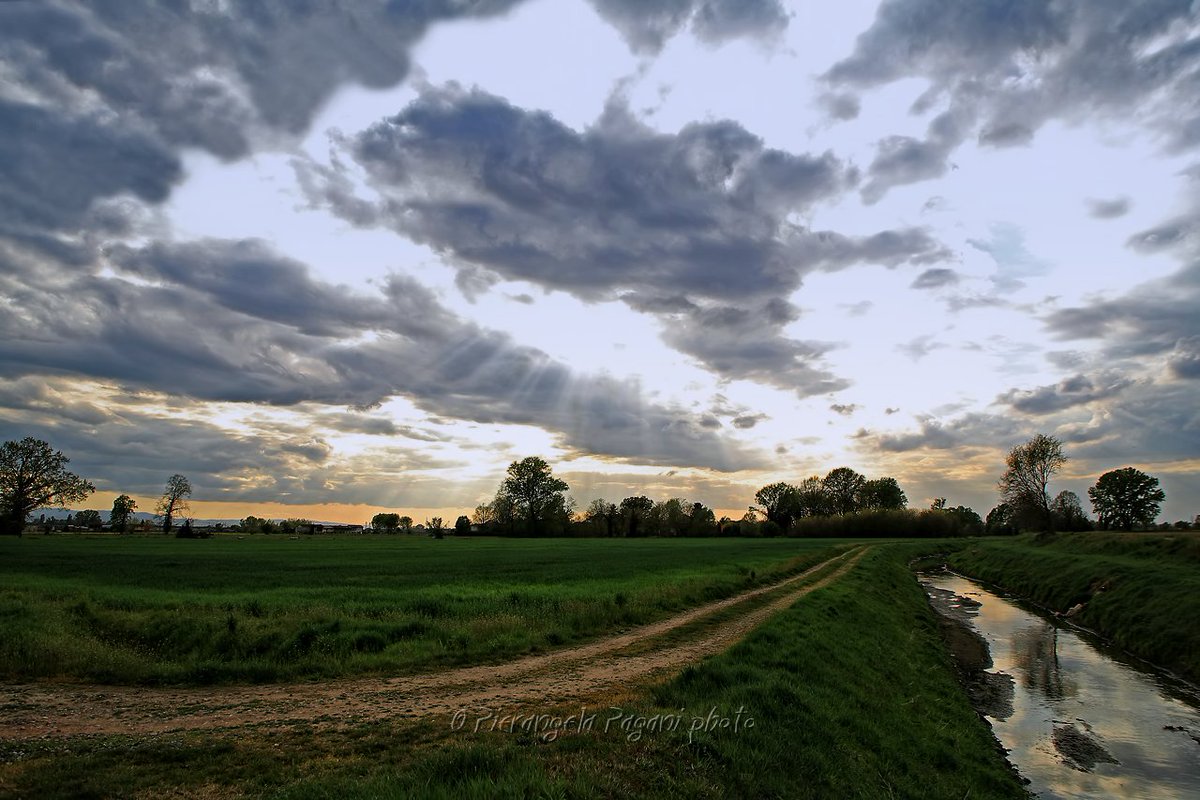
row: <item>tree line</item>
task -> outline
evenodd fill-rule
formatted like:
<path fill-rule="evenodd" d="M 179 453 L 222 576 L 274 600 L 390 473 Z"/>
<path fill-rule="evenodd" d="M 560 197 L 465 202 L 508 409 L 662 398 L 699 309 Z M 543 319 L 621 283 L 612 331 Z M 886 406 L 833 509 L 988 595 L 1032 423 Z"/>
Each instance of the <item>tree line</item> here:
<path fill-rule="evenodd" d="M 1165 497 L 1157 479 L 1129 466 L 1103 473 L 1088 493 L 1097 521 L 1088 518 L 1077 495 L 1067 490 L 1051 496 L 1049 483 L 1068 461 L 1059 439 L 1041 434 L 1009 451 L 998 486 L 1001 502 L 983 519 L 969 506 L 948 506 L 945 498 L 937 498 L 929 509 L 909 509 L 907 496 L 894 477 L 869 478 L 848 467 L 837 467 L 822 477 L 815 474 L 795 484 L 776 482 L 761 487 L 740 519 L 718 518 L 708 505 L 679 498 L 655 501 L 643 495 L 629 496 L 616 503 L 600 498 L 578 511 L 566 482 L 554 475 L 547 461 L 534 455 L 511 463 L 492 501 L 476 507 L 471 517 L 460 515 L 451 529 L 437 516 L 417 526 L 409 515 L 377 513 L 365 528 L 380 533 L 411 533 L 418 529 L 439 539 L 449 531 L 458 535 L 557 536 L 950 536 L 1015 533 L 1023 530 L 1076 531 L 1095 528 L 1129 530 L 1151 526 Z M 21 534 L 31 513 L 39 508 L 81 502 L 95 490 L 93 484 L 66 469 L 69 459 L 46 442 L 29 437 L 0 445 L 0 534 Z M 177 473 L 169 478 L 154 511 L 162 532 L 184 537 L 208 535 L 194 530 L 189 517 L 176 529 L 173 524 L 188 511 L 192 486 L 186 477 Z M 251 533 L 312 533 L 313 523 L 302 518 L 277 521 L 247 516 L 233 529 Z M 128 532 L 138 505 L 127 493 L 116 497 L 108 522 L 111 531 Z M 97 530 L 102 526 L 98 511 L 76 513 L 74 525 Z"/>

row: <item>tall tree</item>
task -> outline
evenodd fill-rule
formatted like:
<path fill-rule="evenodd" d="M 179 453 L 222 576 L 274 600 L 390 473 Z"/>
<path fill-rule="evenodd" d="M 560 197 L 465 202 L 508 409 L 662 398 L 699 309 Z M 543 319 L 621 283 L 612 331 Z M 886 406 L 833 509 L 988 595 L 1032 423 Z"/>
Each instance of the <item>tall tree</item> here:
<path fill-rule="evenodd" d="M 121 494 L 114 500 L 109 519 L 109 524 L 112 532 L 124 533 L 128 531 L 130 519 L 137 506 L 136 502 L 128 494 Z"/>
<path fill-rule="evenodd" d="M 90 530 L 99 530 L 102 526 L 102 518 L 98 511 L 89 509 L 77 513 L 75 517 L 75 526 Z"/>
<path fill-rule="evenodd" d="M 1051 512 L 1054 517 L 1056 529 L 1067 531 L 1083 531 L 1090 530 L 1091 526 L 1081 504 L 1080 499 L 1074 492 L 1065 490 L 1058 493 L 1051 502 Z"/>
<path fill-rule="evenodd" d="M 395 534 L 400 527 L 400 515 L 395 513 L 378 513 L 372 517 L 371 524 L 371 528 L 378 533 Z"/>
<path fill-rule="evenodd" d="M 798 496 L 798 516 L 807 517 L 827 516 L 832 513 L 830 499 L 826 492 L 821 477 L 814 475 L 803 480 L 797 488 Z"/>
<path fill-rule="evenodd" d="M 717 522 L 713 510 L 700 502 L 694 502 L 690 510 L 688 524 L 688 533 L 693 536 L 711 536 L 717 532 Z"/>
<path fill-rule="evenodd" d="M 796 487 L 784 482 L 776 482 L 762 487 L 755 495 L 756 508 L 764 514 L 768 520 L 778 525 L 782 530 L 786 531 L 800 514 L 800 495 Z"/>
<path fill-rule="evenodd" d="M 866 483 L 865 477 L 849 467 L 841 467 L 831 470 L 823 479 L 822 484 L 834 514 L 849 514 L 858 510 L 861 492 Z"/>
<path fill-rule="evenodd" d="M 408 534 L 412 532 L 414 521 L 411 516 L 403 515 L 399 517 L 398 524 L 399 528 L 403 533 Z"/>
<path fill-rule="evenodd" d="M 587 521 L 604 531 L 605 535 L 610 537 L 614 535 L 616 522 L 619 517 L 619 511 L 616 505 L 601 498 L 597 498 L 591 502 L 584 512 L 584 516 Z"/>
<path fill-rule="evenodd" d="M 1161 503 L 1165 498 L 1165 494 L 1159 486 L 1159 480 L 1135 468 L 1127 467 L 1102 474 L 1097 482 L 1088 492 L 1094 510 L 1102 527 L 1129 530 L 1136 526 L 1148 526 L 1158 515 Z"/>
<path fill-rule="evenodd" d="M 1021 521 L 1052 528 L 1053 522 L 1047 488 L 1050 480 L 1068 460 L 1062 449 L 1062 443 L 1054 437 L 1038 434 L 1025 444 L 1014 446 L 1006 458 L 1006 470 L 999 483 L 999 488 L 1003 499 Z"/>
<path fill-rule="evenodd" d="M 907 505 L 907 497 L 894 477 L 884 477 L 879 479 L 869 480 L 864 483 L 859 493 L 859 505 L 862 510 L 897 510 L 904 509 Z"/>
<path fill-rule="evenodd" d="M 94 485 L 66 469 L 69 459 L 46 442 L 29 436 L 19 441 L 8 441 L 0 445 L 0 534 L 20 536 L 23 531 L 26 519 L 34 510 L 54 504 L 63 506 L 82 501 L 94 491 Z"/>
<path fill-rule="evenodd" d="M 631 496 L 622 500 L 620 504 L 620 510 L 625 522 L 625 532 L 627 536 L 633 537 L 641 534 L 644 520 L 655 504 L 647 496 Z"/>
<path fill-rule="evenodd" d="M 471 534 L 471 520 L 465 515 L 460 515 L 456 520 L 454 529 L 456 536 L 465 536 Z"/>
<path fill-rule="evenodd" d="M 564 493 L 570 488 L 565 482 L 553 476 L 547 462 L 540 457 L 532 456 L 511 464 L 497 494 L 497 499 L 503 498 L 511 504 L 514 517 L 525 522 L 528 533 L 537 533 L 542 531 L 551 516 L 557 516 L 567 505 Z"/>
<path fill-rule="evenodd" d="M 169 478 L 156 508 L 156 514 L 162 518 L 163 524 L 162 531 L 169 534 L 175 516 L 188 510 L 187 498 L 192 494 L 192 488 L 187 478 L 180 474 L 174 474 Z"/>

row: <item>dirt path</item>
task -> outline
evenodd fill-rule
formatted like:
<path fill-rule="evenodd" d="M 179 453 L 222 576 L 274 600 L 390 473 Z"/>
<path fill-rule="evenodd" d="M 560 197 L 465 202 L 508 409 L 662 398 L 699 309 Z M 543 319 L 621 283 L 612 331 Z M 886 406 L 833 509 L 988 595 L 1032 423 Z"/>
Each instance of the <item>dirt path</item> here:
<path fill-rule="evenodd" d="M 592 643 L 508 662 L 393 678 L 350 678 L 311 684 L 183 688 L 155 688 L 40 684 L 0 686 L 0 738 L 11 739 L 88 734 L 142 734 L 281 723 L 352 724 L 384 719 L 444 715 L 448 720 L 457 712 L 475 713 L 484 709 L 508 711 L 533 702 L 544 708 L 570 703 L 576 704 L 659 674 L 666 674 L 731 646 L 769 616 L 845 574 L 867 551 L 859 548 L 842 554 L 781 582 L 690 610 L 679 615 Z M 636 647 L 722 610 L 787 586 L 796 587 L 739 616 L 702 629 L 695 637 L 648 650 Z"/>

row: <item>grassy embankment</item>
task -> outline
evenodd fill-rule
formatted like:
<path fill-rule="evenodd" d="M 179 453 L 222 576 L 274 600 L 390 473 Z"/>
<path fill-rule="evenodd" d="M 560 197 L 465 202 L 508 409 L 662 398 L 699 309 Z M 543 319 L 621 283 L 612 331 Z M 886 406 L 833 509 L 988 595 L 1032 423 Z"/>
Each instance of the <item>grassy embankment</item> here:
<path fill-rule="evenodd" d="M 205 683 L 290 680 L 376 672 L 396 673 L 495 660 L 586 639 L 782 578 L 830 556 L 846 542 L 779 540 L 562 540 L 432 539 L 404 536 L 339 538 L 221 537 L 210 540 L 54 536 L 0 539 L 0 679 L 67 678 L 112 683 Z"/>
<path fill-rule="evenodd" d="M 1200 683 L 1200 576 L 1200 534 L 1175 534 L 1095 532 L 978 540 L 948 558 L 953 569 L 997 585 L 1063 614 L 1078 604 L 1084 605 L 1072 620 L 1101 634 L 1123 649 L 1173 671 L 1194 683 Z"/>
<path fill-rule="evenodd" d="M 450 719 L 391 722 L 344 731 L 285 729 L 166 736 L 151 740 L 80 740 L 67 744 L 25 743 L 18 763 L 0 767 L 0 790 L 44 797 L 156 793 L 172 787 L 195 793 L 300 799 L 345 797 L 516 798 L 677 797 L 900 798 L 1025 797 L 985 725 L 969 705 L 940 642 L 936 621 L 905 561 L 919 549 L 908 545 L 876 545 L 851 572 L 771 618 L 741 643 L 658 686 L 632 688 L 624 695 L 598 699 L 592 729 L 552 738 L 531 733 L 489 731 L 451 730 Z M 680 714 L 684 720 L 677 730 L 644 730 L 636 740 L 611 719 L 610 705 L 651 720 L 655 714 Z M 740 716 L 741 728 L 687 732 L 712 709 L 725 720 Z M 527 714 L 556 711 L 526 707 Z"/>

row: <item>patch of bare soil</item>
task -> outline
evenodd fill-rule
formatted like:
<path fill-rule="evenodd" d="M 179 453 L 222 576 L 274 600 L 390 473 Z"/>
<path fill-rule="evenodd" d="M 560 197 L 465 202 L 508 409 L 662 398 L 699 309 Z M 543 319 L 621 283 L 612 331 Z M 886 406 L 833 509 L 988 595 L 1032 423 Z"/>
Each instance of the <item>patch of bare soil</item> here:
<path fill-rule="evenodd" d="M 62 737 L 85 734 L 145 734 L 258 725 L 303 723 L 342 726 L 388 719 L 451 715 L 463 709 L 507 708 L 535 702 L 547 707 L 584 701 L 678 669 L 731 646 L 764 620 L 809 593 L 832 582 L 851 569 L 866 552 L 865 548 L 839 555 L 787 580 L 696 608 L 670 618 L 585 645 L 521 658 L 510 662 L 400 677 L 344 679 L 312 684 L 182 688 L 150 688 L 50 684 L 8 685 L 0 688 L 0 739 Z M 694 638 L 646 652 L 646 647 L 635 647 L 736 605 L 775 591 L 779 595 L 739 616 L 700 629 Z"/>

